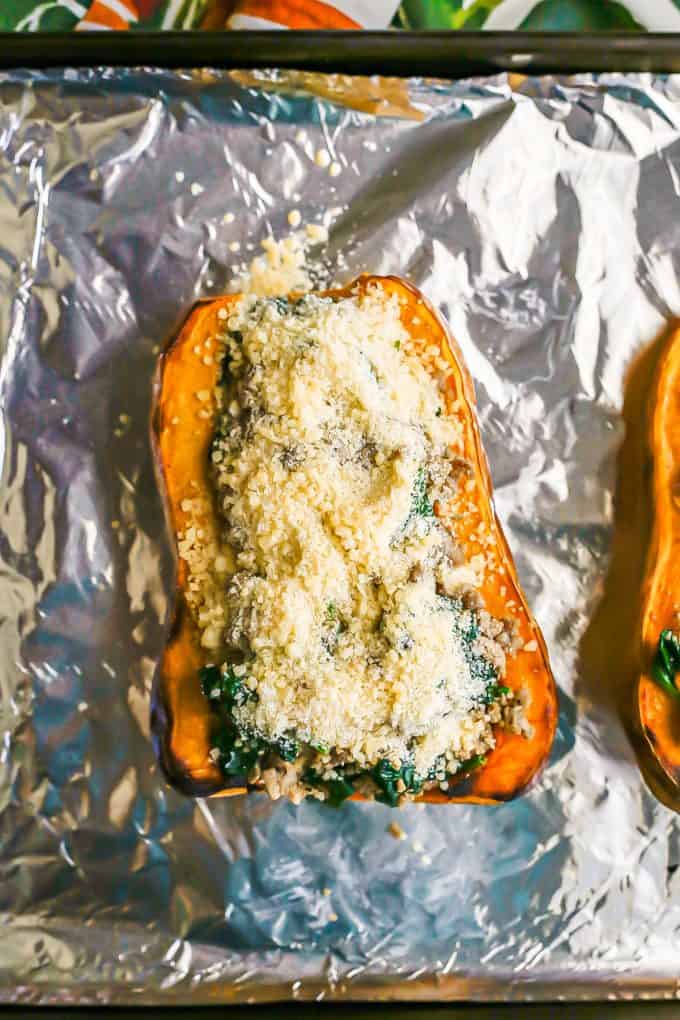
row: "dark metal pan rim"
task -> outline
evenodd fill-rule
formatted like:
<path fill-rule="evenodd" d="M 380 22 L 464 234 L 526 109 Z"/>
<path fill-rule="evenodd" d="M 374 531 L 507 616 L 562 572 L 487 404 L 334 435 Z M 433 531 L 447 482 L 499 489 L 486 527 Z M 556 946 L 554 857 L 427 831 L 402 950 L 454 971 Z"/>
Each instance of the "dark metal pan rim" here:
<path fill-rule="evenodd" d="M 169 68 L 211 67 L 228 69 L 273 67 L 317 71 L 406 76 L 421 75 L 454 78 L 514 71 L 536 74 L 617 71 L 680 72 L 680 33 L 568 33 L 385 31 L 272 31 L 136 32 L 0 33 L 0 68 L 45 69 L 55 67 L 139 66 Z"/>

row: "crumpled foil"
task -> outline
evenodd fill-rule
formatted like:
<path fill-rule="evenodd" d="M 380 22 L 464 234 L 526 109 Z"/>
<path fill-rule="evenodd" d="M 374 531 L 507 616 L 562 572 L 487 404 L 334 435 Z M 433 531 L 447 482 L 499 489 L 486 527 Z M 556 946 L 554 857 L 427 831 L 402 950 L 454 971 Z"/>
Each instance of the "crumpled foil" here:
<path fill-rule="evenodd" d="M 388 84 L 368 80 L 104 70 L 0 76 L 0 381 L 3 415 L 0 511 L 0 998 L 9 1002 L 196 1002 L 318 997 L 490 999 L 675 995 L 680 927 L 679 829 L 674 814 L 654 800 L 641 779 L 602 663 L 615 656 L 615 643 L 592 623 L 606 589 L 627 368 L 680 309 L 680 80 L 645 76 Z M 346 281 L 362 270 L 406 275 L 448 318 L 474 376 L 500 512 L 530 601 L 546 637 L 561 692 L 561 721 L 549 767 L 530 794 L 502 807 L 410 805 L 397 813 L 379 804 L 272 804 L 264 796 L 193 802 L 166 786 L 148 734 L 151 682 L 165 637 L 174 562 L 154 476 L 148 428 L 156 354 L 198 296 L 223 291 L 266 233 L 285 235 L 291 209 L 331 228 L 321 267 L 330 279 Z M 343 169 L 334 178 L 312 158 L 323 147 Z M 622 622 L 635 591 L 619 591 Z M 396 841 L 386 829 L 397 820 L 408 838 Z"/>

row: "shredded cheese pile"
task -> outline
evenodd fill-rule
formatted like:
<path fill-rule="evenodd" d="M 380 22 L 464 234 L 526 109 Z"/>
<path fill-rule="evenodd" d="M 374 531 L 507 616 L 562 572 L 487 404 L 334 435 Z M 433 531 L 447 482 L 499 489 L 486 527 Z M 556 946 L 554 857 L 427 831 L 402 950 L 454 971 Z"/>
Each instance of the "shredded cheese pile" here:
<path fill-rule="evenodd" d="M 224 525 L 222 566 L 230 565 L 221 585 L 209 585 L 210 603 L 201 606 L 205 645 L 229 660 L 255 696 L 233 710 L 238 725 L 271 740 L 288 733 L 318 749 L 334 749 L 335 758 L 369 766 L 384 757 L 398 764 L 410 757 L 419 773 L 426 776 L 442 756 L 454 763 L 477 750 L 490 725 L 480 707 L 486 685 L 470 664 L 452 621 L 451 596 L 477 579 L 442 525 L 422 501 L 425 478 L 433 492 L 448 482 L 461 441 L 460 424 L 442 412 L 442 398 L 402 324 L 398 300 L 378 287 L 337 302 L 309 295 L 296 304 L 243 297 L 228 315 L 221 349 L 227 382 L 218 392 L 223 415 L 212 453 L 216 491 Z"/>

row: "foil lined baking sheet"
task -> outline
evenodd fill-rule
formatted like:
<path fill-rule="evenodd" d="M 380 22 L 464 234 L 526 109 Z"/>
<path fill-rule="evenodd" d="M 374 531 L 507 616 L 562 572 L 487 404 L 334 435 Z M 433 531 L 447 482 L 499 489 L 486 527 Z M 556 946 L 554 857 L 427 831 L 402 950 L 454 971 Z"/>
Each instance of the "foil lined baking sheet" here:
<path fill-rule="evenodd" d="M 606 592 L 624 392 L 630 366 L 680 310 L 680 81 L 649 76 L 405 83 L 294 75 L 101 71 L 4 74 L 0 79 L 0 375 L 3 417 L 0 518 L 0 999 L 10 1002 L 258 1001 L 276 997 L 522 998 L 675 995 L 680 930 L 678 824 L 643 784 L 617 711 L 614 637 L 598 627 L 598 604 Z M 271 804 L 265 797 L 191 802 L 167 787 L 154 757 L 148 726 L 152 676 L 164 641 L 174 563 L 154 477 L 148 430 L 152 379 L 157 353 L 197 297 L 225 289 L 267 233 L 284 236 L 292 209 L 331 231 L 315 270 L 319 279 L 347 281 L 360 271 L 405 274 L 443 311 L 461 345 L 475 380 L 499 509 L 530 601 L 546 636 L 561 694 L 561 722 L 549 768 L 529 795 L 500 808 L 412 805 L 397 813 L 380 804 Z M 321 148 L 343 169 L 334 177 L 313 158 Z M 635 592 L 619 592 L 621 627 Z M 395 841 L 386 828 L 397 819 L 408 838 Z"/>

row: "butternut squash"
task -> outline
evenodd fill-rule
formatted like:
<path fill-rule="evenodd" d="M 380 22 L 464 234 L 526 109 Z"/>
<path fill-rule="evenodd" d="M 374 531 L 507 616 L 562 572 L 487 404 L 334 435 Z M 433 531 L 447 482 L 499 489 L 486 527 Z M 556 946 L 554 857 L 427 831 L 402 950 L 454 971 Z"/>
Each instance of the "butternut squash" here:
<path fill-rule="evenodd" d="M 640 728 L 650 751 L 663 794 L 662 799 L 667 803 L 680 793 L 680 688 L 675 684 L 680 665 L 680 328 L 676 328 L 669 338 L 659 363 L 650 406 L 649 440 L 652 462 L 652 491 L 653 525 L 642 592 L 642 608 L 639 641 L 639 657 L 640 671 L 637 682 L 637 706 Z"/>
<path fill-rule="evenodd" d="M 480 551 L 478 529 L 481 522 L 489 530 L 501 567 L 488 576 L 481 591 L 488 613 L 503 618 L 512 606 L 519 634 L 519 650 L 509 657 L 503 683 L 516 692 L 524 691 L 526 734 L 498 729 L 495 746 L 483 762 L 456 775 L 446 790 L 426 791 L 418 799 L 434 802 L 498 803 L 514 797 L 528 786 L 548 758 L 557 720 L 557 697 L 544 640 L 522 593 L 513 560 L 493 507 L 491 481 L 477 423 L 473 385 L 459 349 L 433 309 L 415 288 L 398 278 L 363 276 L 345 289 L 326 292 L 326 296 L 339 300 L 357 289 L 378 286 L 399 297 L 403 324 L 411 335 L 426 336 L 450 362 L 446 413 L 459 415 L 464 427 L 464 457 L 471 465 L 476 483 L 478 517 L 466 519 L 464 533 L 454 524 L 454 536 L 469 557 Z M 215 410 L 212 396 L 203 404 L 204 416 L 196 419 L 194 394 L 201 389 L 212 393 L 217 380 L 218 363 L 196 357 L 193 350 L 220 331 L 220 312 L 237 299 L 227 296 L 201 303 L 191 312 L 179 334 L 160 359 L 152 430 L 161 487 L 164 492 L 170 529 L 177 538 L 189 523 L 182 504 L 193 496 L 197 487 L 209 493 L 211 486 L 208 465 Z M 178 557 L 175 604 L 168 640 L 157 671 L 153 726 L 158 753 L 167 776 L 178 787 L 193 795 L 228 795 L 247 792 L 243 778 L 227 782 L 210 755 L 213 722 L 209 704 L 200 689 L 199 670 L 206 661 L 186 599 L 188 579 L 186 565 Z M 217 527 L 214 511 L 199 525 L 208 531 Z"/>

